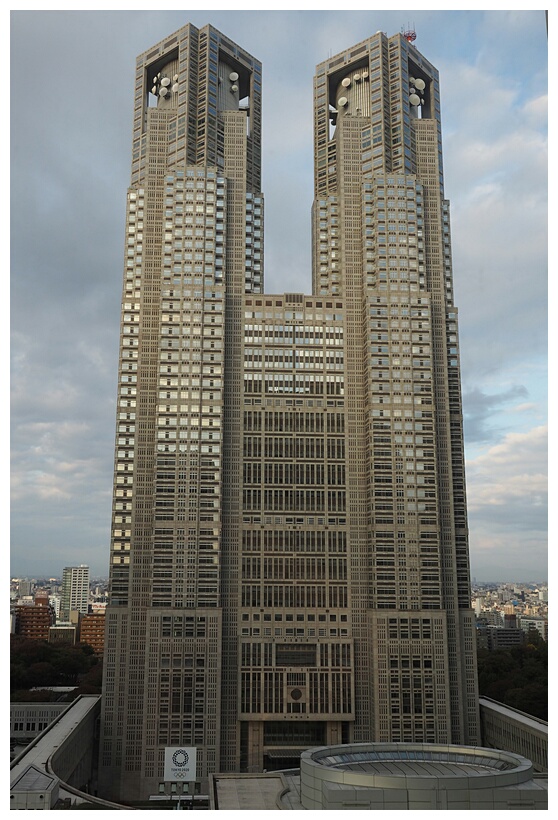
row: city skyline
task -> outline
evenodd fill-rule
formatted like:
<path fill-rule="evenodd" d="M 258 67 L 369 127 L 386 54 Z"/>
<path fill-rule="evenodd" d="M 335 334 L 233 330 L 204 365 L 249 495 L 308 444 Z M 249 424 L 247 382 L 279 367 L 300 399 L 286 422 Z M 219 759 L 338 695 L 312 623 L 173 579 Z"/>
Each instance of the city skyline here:
<path fill-rule="evenodd" d="M 255 24 L 237 35 L 244 12 L 164 12 L 160 13 L 16 13 L 13 17 L 12 58 L 39 33 L 83 32 L 108 15 L 114 26 L 104 31 L 105 57 L 117 65 L 81 74 L 71 57 L 72 37 L 65 37 L 66 53 L 38 50 L 49 83 L 61 79 L 54 94 L 57 122 L 45 131 L 43 158 L 35 174 L 29 169 L 40 157 L 24 121 L 19 97 L 12 97 L 12 129 L 20 127 L 21 140 L 12 144 L 13 168 L 21 166 L 27 200 L 13 171 L 12 254 L 13 265 L 14 447 L 13 566 L 16 573 L 30 575 L 44 571 L 31 553 L 34 545 L 44 558 L 43 567 L 85 561 L 99 574 L 108 568 L 118 314 L 124 211 L 121 200 L 130 160 L 127 138 L 131 117 L 128 96 L 133 58 L 138 51 L 186 22 L 209 23 L 235 38 L 264 63 L 263 168 L 266 201 L 265 292 L 310 291 L 311 79 L 314 66 L 329 50 L 334 54 L 361 38 L 362 29 L 399 31 L 403 23 L 400 12 L 355 12 L 358 24 L 340 12 L 320 13 L 318 35 L 296 65 L 294 54 L 277 66 L 276 55 L 286 53 L 279 32 L 296 31 L 293 49 L 303 40 L 304 24 L 310 24 L 313 12 L 248 13 Z M 455 292 L 460 315 L 472 576 L 489 579 L 504 566 L 510 580 L 546 579 L 546 548 L 544 539 L 545 447 L 545 278 L 544 187 L 546 166 L 545 137 L 540 117 L 546 113 L 543 59 L 535 70 L 537 54 L 530 52 L 530 32 L 537 32 L 538 51 L 547 46 L 543 12 L 417 12 L 414 17 L 418 50 L 428 54 L 442 74 L 446 193 L 451 201 Z M 87 178 L 94 163 L 93 119 L 71 138 L 77 113 L 66 108 L 65 88 L 80 111 L 80 93 L 92 100 L 97 122 L 108 104 L 120 105 L 101 120 L 108 137 L 103 152 L 104 174 Z M 282 186 L 292 184 L 280 153 L 293 141 L 288 162 L 299 178 L 303 211 L 281 212 Z M 37 241 L 30 249 L 44 260 L 57 253 L 60 264 L 24 260 L 18 236 L 24 206 Z M 29 54 L 18 66 L 23 102 L 41 83 Z M 84 340 L 70 351 L 64 347 L 64 330 L 79 320 Z M 514 293 L 529 259 L 531 276 L 528 292 Z M 529 61 L 514 72 L 504 63 L 507 51 Z M 112 39 L 128 21 L 127 40 L 119 54 Z M 84 261 L 77 253 L 64 262 L 63 249 L 94 248 Z M 293 239 L 288 249 L 273 236 L 276 224 Z M 29 299 L 31 268 L 37 271 L 36 303 Z M 50 227 L 52 240 L 41 235 L 41 223 L 47 230 L 57 205 L 61 217 Z M 482 245 L 487 227 L 498 250 L 492 254 Z M 530 240 L 526 248 L 513 246 L 521 227 Z M 274 144 L 274 121 L 283 120 L 285 133 Z M 455 31 L 455 49 L 448 49 L 442 31 Z M 91 212 L 93 224 L 84 219 L 97 195 L 104 204 Z M 288 128 L 289 111 L 297 109 L 297 131 Z M 82 194 L 74 199 L 70 187 L 77 176 Z M 500 321 L 496 343 L 490 309 Z M 512 154 L 516 167 L 509 171 L 504 158 Z M 496 79 L 501 67 L 507 77 L 505 85 Z M 502 49 L 491 39 L 499 28 Z M 284 83 L 284 104 L 272 102 L 281 98 L 280 83 Z M 38 382 L 44 385 L 44 393 L 31 392 Z M 475 122 L 475 142 L 467 130 Z M 263 35 L 273 32 L 275 47 Z M 89 240 L 75 237 L 89 229 Z M 73 71 L 63 73 L 65 58 Z M 523 326 L 514 313 L 521 307 Z M 32 186 L 42 179 L 41 193 Z M 36 313 L 45 303 L 52 310 Z M 291 229 L 290 218 L 302 224 Z M 71 145 L 83 146 L 80 156 Z M 49 166 L 59 174 L 49 178 Z"/>

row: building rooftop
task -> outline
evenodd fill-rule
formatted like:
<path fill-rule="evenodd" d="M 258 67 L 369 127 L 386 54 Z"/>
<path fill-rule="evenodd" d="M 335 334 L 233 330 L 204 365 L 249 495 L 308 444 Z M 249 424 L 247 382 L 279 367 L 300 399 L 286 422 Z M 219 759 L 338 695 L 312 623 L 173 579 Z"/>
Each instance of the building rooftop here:
<path fill-rule="evenodd" d="M 282 792 L 287 788 L 287 784 L 280 772 L 264 774 L 234 774 L 228 775 L 218 774 L 212 778 L 213 786 L 212 793 L 214 804 L 210 806 L 214 810 L 276 810 L 281 807 L 278 801 Z"/>
<path fill-rule="evenodd" d="M 48 771 L 48 761 L 56 748 L 60 746 L 76 728 L 91 709 L 95 708 L 99 700 L 99 696 L 84 696 L 69 704 L 67 709 L 48 726 L 11 764 L 11 784 L 17 783 L 22 775 L 31 766 L 42 772 Z"/>
<path fill-rule="evenodd" d="M 31 765 L 20 774 L 11 786 L 11 791 L 23 791 L 28 792 L 35 791 L 44 792 L 54 787 L 58 781 L 58 779 L 47 774 L 36 767 Z"/>
<path fill-rule="evenodd" d="M 487 706 L 492 710 L 501 714 L 514 721 L 519 721 L 527 727 L 548 734 L 548 723 L 542 719 L 532 716 L 489 698 L 480 698 L 478 704 Z"/>

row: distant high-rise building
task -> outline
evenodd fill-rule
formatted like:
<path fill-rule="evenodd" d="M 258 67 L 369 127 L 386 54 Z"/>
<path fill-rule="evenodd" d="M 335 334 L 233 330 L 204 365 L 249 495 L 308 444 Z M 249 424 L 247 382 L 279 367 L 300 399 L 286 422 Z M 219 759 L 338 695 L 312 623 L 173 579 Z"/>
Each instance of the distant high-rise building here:
<path fill-rule="evenodd" d="M 49 597 L 49 602 L 53 608 L 55 612 L 56 618 L 58 621 L 60 618 L 60 609 L 61 603 L 60 596 L 56 594 L 50 594 Z"/>
<path fill-rule="evenodd" d="M 18 592 L 20 597 L 25 597 L 31 595 L 33 590 L 33 582 L 26 578 L 19 581 L 18 588 Z"/>
<path fill-rule="evenodd" d="M 80 613 L 87 613 L 88 609 L 89 589 L 89 567 L 84 564 L 79 566 L 65 567 L 63 571 L 62 586 L 60 609 L 60 619 L 63 621 L 70 621 L 70 611 L 76 611 Z"/>
<path fill-rule="evenodd" d="M 470 598 L 457 324 L 453 295 L 448 201 L 444 198 L 438 73 L 405 36 L 378 33 L 318 66 L 314 83 L 315 195 L 313 210 L 313 294 L 263 295 L 263 203 L 260 188 L 261 68 L 259 62 L 215 29 L 186 26 L 139 56 L 136 69 L 131 184 L 128 195 L 111 554 L 111 586 L 107 618 L 100 774 L 102 794 L 133 801 L 160 792 L 166 746 L 196 746 L 199 781 L 216 771 L 256 771 L 296 765 L 301 748 L 351 741 L 479 743 L 474 621 Z"/>

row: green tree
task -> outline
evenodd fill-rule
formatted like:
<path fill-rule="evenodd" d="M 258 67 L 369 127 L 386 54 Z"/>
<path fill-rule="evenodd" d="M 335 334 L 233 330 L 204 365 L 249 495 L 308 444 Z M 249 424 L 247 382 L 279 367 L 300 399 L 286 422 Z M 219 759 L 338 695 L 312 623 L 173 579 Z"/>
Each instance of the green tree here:
<path fill-rule="evenodd" d="M 528 644 L 507 650 L 478 650 L 478 669 L 479 693 L 526 713 L 544 720 L 548 719 L 548 647 L 538 634 L 533 643 L 529 640 Z"/>
<path fill-rule="evenodd" d="M 45 641 L 35 641 L 17 635 L 11 637 L 11 691 L 16 692 L 42 686 L 51 686 L 76 685 L 96 667 L 100 666 L 99 659 L 88 645 L 50 644 Z M 93 685 L 95 685 L 96 676 L 93 676 Z"/>

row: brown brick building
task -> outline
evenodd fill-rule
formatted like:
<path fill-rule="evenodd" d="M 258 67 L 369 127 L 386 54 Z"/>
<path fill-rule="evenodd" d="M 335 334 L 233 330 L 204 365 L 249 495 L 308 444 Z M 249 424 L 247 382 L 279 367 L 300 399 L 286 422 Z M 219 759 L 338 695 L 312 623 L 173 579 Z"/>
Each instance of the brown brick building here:
<path fill-rule="evenodd" d="M 38 592 L 35 597 L 35 604 L 21 604 L 17 606 L 15 611 L 16 617 L 16 624 L 15 629 L 16 633 L 30 639 L 48 641 L 50 626 L 54 624 L 55 620 L 54 608 L 49 604 L 47 593 Z"/>
<path fill-rule="evenodd" d="M 93 648 L 97 656 L 102 657 L 104 652 L 105 615 L 103 611 L 99 613 L 92 613 L 84 615 L 81 620 L 80 631 L 80 642 L 87 644 Z"/>

